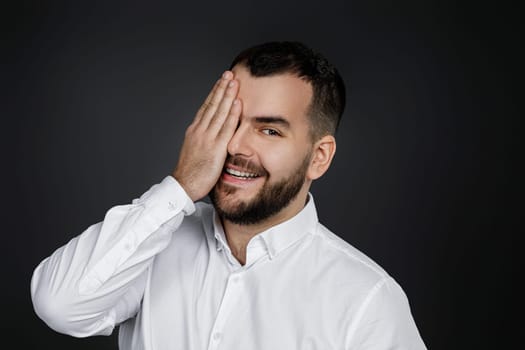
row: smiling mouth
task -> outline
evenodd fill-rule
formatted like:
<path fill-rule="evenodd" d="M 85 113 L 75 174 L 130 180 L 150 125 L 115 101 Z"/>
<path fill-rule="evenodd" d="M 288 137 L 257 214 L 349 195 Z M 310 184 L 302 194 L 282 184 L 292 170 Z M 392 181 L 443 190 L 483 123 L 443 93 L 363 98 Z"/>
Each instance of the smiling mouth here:
<path fill-rule="evenodd" d="M 225 173 L 239 179 L 243 180 L 254 179 L 260 177 L 260 175 L 259 174 L 250 172 L 242 171 L 237 170 L 226 167 L 224 170 Z"/>

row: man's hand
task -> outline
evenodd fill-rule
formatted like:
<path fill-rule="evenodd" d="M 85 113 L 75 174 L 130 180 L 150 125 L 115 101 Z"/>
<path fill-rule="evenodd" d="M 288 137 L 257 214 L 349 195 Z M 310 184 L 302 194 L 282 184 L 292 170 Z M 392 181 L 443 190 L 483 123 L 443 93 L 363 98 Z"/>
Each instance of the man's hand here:
<path fill-rule="evenodd" d="M 192 200 L 196 201 L 207 195 L 219 179 L 227 154 L 227 146 L 237 127 L 242 108 L 240 100 L 236 98 L 239 87 L 239 82 L 233 79 L 232 71 L 226 71 L 221 78 L 215 85 L 203 104 L 198 111 L 193 122 L 186 131 L 184 141 L 176 168 L 173 173 L 173 177 L 178 181 Z"/>

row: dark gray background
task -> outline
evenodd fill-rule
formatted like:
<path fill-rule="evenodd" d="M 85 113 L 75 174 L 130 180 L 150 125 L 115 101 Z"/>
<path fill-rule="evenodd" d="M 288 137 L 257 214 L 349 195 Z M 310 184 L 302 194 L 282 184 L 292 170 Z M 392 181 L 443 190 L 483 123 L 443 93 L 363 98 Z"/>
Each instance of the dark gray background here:
<path fill-rule="evenodd" d="M 322 223 L 378 262 L 400 283 L 409 297 L 414 318 L 429 349 L 503 348 L 510 343 L 509 300 L 514 287 L 511 247 L 516 244 L 510 213 L 514 210 L 508 192 L 511 172 L 510 150 L 516 146 L 515 132 L 508 123 L 518 101 L 512 96 L 513 50 L 519 43 L 511 15 L 513 8 L 425 1 L 384 1 L 256 2 L 250 1 L 157 5 L 135 2 L 106 4 L 93 2 L 48 3 L 20 1 L 16 8 L 4 8 L 2 74 L 3 224 L 2 333 L 19 344 L 14 348 L 91 349 L 116 349 L 116 335 L 79 340 L 55 333 L 35 316 L 30 300 L 29 285 L 32 271 L 40 261 L 91 224 L 100 220 L 112 205 L 127 203 L 173 171 L 184 131 L 214 81 L 240 49 L 269 40 L 300 40 L 322 52 L 338 67 L 348 87 L 348 105 L 337 136 L 338 148 L 332 169 L 312 187 Z"/>

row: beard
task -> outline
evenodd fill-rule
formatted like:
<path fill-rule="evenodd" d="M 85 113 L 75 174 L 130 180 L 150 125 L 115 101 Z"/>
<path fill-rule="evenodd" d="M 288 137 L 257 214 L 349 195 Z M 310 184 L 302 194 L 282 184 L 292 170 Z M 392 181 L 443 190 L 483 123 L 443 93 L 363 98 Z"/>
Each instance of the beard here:
<path fill-rule="evenodd" d="M 311 158 L 311 154 L 307 154 L 300 165 L 291 172 L 292 175 L 273 184 L 266 181 L 263 186 L 254 197 L 253 199 L 228 205 L 227 202 L 227 197 L 235 193 L 239 188 L 222 183 L 220 180 L 209 194 L 210 199 L 220 217 L 229 221 L 235 224 L 244 225 L 250 225 L 257 224 L 273 216 L 289 205 L 291 201 L 295 198 L 301 189 L 306 179 L 306 174 Z M 239 164 L 244 161 L 240 161 L 234 157 L 227 159 L 227 162 L 234 164 Z M 265 169 L 259 169 L 259 173 L 269 174 Z M 253 164 L 250 169 L 257 169 Z"/>

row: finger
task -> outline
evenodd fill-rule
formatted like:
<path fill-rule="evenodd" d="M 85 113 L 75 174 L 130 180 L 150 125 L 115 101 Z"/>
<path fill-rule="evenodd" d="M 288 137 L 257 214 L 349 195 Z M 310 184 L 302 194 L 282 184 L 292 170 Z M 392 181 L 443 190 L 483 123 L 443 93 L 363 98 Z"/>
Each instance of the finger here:
<path fill-rule="evenodd" d="M 238 126 L 242 110 L 242 102 L 240 99 L 236 98 L 233 102 L 227 118 L 223 124 L 218 134 L 219 138 L 224 139 L 227 143 L 232 138 Z"/>
<path fill-rule="evenodd" d="M 207 128 L 209 123 L 216 111 L 220 103 L 223 98 L 225 91 L 229 82 L 233 77 L 233 73 L 226 71 L 213 94 L 212 94 L 210 99 L 208 103 L 204 107 L 204 109 L 201 117 L 199 123 L 202 127 Z"/>
<path fill-rule="evenodd" d="M 236 97 L 238 92 L 239 84 L 236 80 L 231 80 L 228 84 L 228 86 L 220 103 L 216 111 L 209 124 L 208 129 L 211 132 L 218 132 L 221 128 L 228 116 L 232 107 L 232 105 Z"/>
<path fill-rule="evenodd" d="M 199 109 L 196 114 L 194 121 L 195 123 L 199 121 L 202 117 L 203 114 L 207 107 L 210 103 L 220 84 L 224 79 L 226 79 L 231 76 L 232 73 L 229 71 L 225 71 L 220 79 L 217 80 L 212 89 Z"/>
<path fill-rule="evenodd" d="M 217 89 L 219 85 L 222 80 L 222 78 L 218 80 L 217 80 L 212 89 L 201 106 L 200 107 L 195 116 L 194 121 L 195 123 L 199 121 L 201 119 L 204 112 L 211 100 L 213 95 Z"/>

